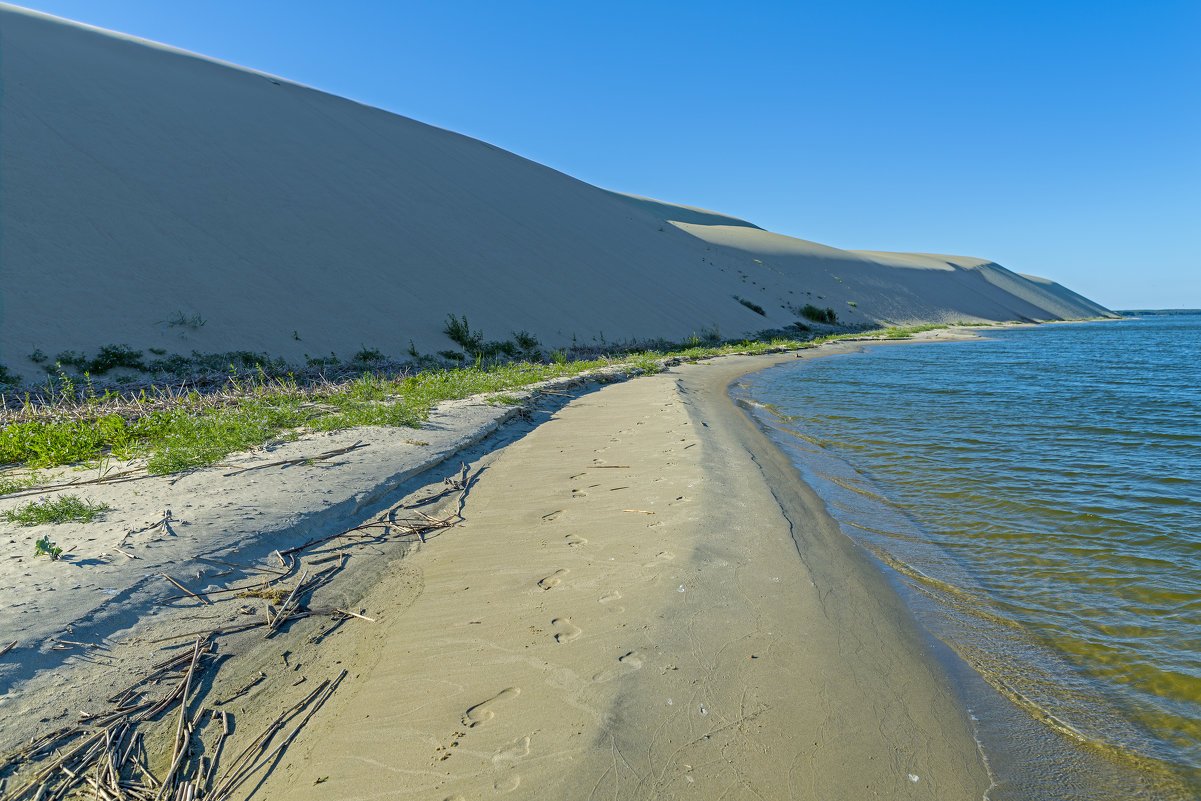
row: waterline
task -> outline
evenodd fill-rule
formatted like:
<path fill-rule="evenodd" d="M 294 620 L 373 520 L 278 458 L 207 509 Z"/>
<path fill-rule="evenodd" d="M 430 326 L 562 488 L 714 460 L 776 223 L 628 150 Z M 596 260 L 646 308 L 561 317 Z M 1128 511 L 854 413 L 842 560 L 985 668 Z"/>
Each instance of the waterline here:
<path fill-rule="evenodd" d="M 867 355 L 814 360 L 749 376 L 738 392 L 760 403 L 758 417 L 853 538 L 888 566 L 927 626 L 1027 720 L 1021 722 L 996 701 L 981 717 L 982 731 L 1003 784 L 991 797 L 1190 797 L 1201 781 L 1201 590 L 1201 511 L 1197 504 L 1201 480 L 1195 446 L 1201 442 L 1198 353 L 1201 318 L 1155 320 L 1032 328 L 1006 332 L 988 341 L 872 348 Z"/>

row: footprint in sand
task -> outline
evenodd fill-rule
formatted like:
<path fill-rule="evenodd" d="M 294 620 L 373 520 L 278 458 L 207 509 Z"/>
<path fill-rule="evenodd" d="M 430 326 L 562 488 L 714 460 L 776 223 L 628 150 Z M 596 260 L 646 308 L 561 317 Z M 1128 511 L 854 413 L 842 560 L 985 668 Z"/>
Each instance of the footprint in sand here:
<path fill-rule="evenodd" d="M 598 602 L 602 604 L 607 604 L 622 598 L 621 592 L 614 590 L 599 598 Z"/>
<path fill-rule="evenodd" d="M 549 590 L 561 583 L 565 575 L 570 572 L 569 569 L 559 569 L 537 582 L 538 586 L 545 590 Z"/>
<path fill-rule="evenodd" d="M 563 510 L 556 510 L 544 515 L 541 518 L 543 522 L 550 522 L 556 519 L 561 515 Z"/>
<path fill-rule="evenodd" d="M 585 545 L 589 540 L 574 534 L 570 534 L 565 537 L 568 547 L 577 547 Z"/>
<path fill-rule="evenodd" d="M 665 551 L 657 554 L 654 560 L 643 565 L 643 567 L 653 567 L 668 561 L 674 560 L 675 556 L 674 553 Z"/>
<path fill-rule="evenodd" d="M 497 780 L 494 785 L 494 790 L 500 793 L 507 793 L 517 789 L 521 780 L 519 775 L 511 775 Z"/>
<path fill-rule="evenodd" d="M 618 658 L 619 665 L 596 674 L 593 678 L 594 682 L 602 683 L 642 668 L 644 656 L 640 651 L 633 650 Z"/>
<path fill-rule="evenodd" d="M 526 736 L 516 740 L 507 746 L 499 750 L 492 756 L 491 760 L 494 765 L 498 765 L 507 762 L 514 762 L 529 755 L 530 751 L 530 737 Z"/>
<path fill-rule="evenodd" d="M 551 625 L 556 629 L 555 640 L 560 643 L 564 643 L 569 642 L 579 637 L 582 633 L 582 629 L 572 624 L 569 618 L 557 618 L 551 621 Z"/>
<path fill-rule="evenodd" d="M 520 687 L 510 687 L 503 690 L 495 696 L 466 710 L 462 719 L 463 724 L 469 727 L 475 727 L 493 718 L 495 714 L 491 707 L 496 703 L 510 700 L 520 694 Z"/>

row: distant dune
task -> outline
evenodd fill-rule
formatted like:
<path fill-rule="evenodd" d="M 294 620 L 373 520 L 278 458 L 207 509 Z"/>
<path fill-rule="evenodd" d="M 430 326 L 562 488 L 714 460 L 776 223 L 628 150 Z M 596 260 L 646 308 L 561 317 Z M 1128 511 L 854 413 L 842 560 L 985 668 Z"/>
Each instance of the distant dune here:
<path fill-rule="evenodd" d="M 675 340 L 708 330 L 731 336 L 789 325 L 806 303 L 834 309 L 840 322 L 1048 320 L 1106 315 L 1108 310 L 1050 281 L 1019 275 L 987 260 L 949 256 L 844 251 L 772 233 L 727 215 L 611 193 L 485 143 L 287 81 L 166 47 L 0 4 L 0 362 L 19 375 L 44 374 L 30 356 L 118 343 L 173 352 L 251 350 L 302 362 L 306 354 L 347 356 L 365 346 L 399 357 L 411 347 L 433 353 L 453 345 L 442 332 L 448 314 L 461 314 L 492 339 L 525 329 L 550 346 L 659 337 Z"/>

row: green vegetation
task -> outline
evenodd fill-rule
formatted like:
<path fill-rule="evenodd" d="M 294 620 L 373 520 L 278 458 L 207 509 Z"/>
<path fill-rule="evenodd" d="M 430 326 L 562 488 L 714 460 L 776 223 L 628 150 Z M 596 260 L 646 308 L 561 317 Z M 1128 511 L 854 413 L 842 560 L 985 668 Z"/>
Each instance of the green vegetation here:
<path fill-rule="evenodd" d="M 82 386 L 62 369 L 35 395 L 27 394 L 19 408 L 0 409 L 0 464 L 18 465 L 30 470 L 110 458 L 146 458 L 150 473 L 165 474 L 216 463 L 230 453 L 297 437 L 305 431 L 331 431 L 360 426 L 421 426 L 437 402 L 489 394 L 495 403 L 518 404 L 522 398 L 511 393 L 542 381 L 585 374 L 611 366 L 635 373 L 658 373 L 669 360 L 695 360 L 736 353 L 753 354 L 806 348 L 863 333 L 834 334 L 813 339 L 802 322 L 783 332 L 763 332 L 757 340 L 723 341 L 715 330 L 704 330 L 681 343 L 601 344 L 552 351 L 544 357 L 537 338 L 522 330 L 506 342 L 490 342 L 462 316 L 449 315 L 443 332 L 464 351 L 443 351 L 444 361 L 410 348 L 411 363 L 394 362 L 377 349 L 363 346 L 348 362 L 330 357 L 306 357 L 310 368 L 294 374 L 283 361 L 245 351 L 170 357 L 159 361 L 182 360 L 176 366 L 195 371 L 193 378 L 171 388 L 151 386 L 131 394 L 107 390 L 99 396 L 88 373 Z M 124 346 L 108 346 L 86 364 L 129 362 L 137 352 Z M 0 481 L 0 495 L 32 486 L 36 481 L 12 478 Z M 882 335 L 895 338 L 938 326 L 887 329 Z M 833 309 L 816 310 L 825 322 L 834 318 Z"/>
<path fill-rule="evenodd" d="M 19 383 L 18 379 L 10 374 L 7 367 L 0 363 L 0 390 L 15 388 Z"/>
<path fill-rule="evenodd" d="M 835 311 L 829 307 L 822 309 L 817 307 L 812 304 L 807 304 L 799 310 L 800 315 L 805 318 L 814 322 L 830 324 L 836 324 L 837 320 Z"/>
<path fill-rule="evenodd" d="M 762 316 L 766 316 L 766 313 L 763 307 L 749 300 L 737 296 L 733 296 L 738 302 L 747 308 Z"/>
<path fill-rule="evenodd" d="M 919 325 L 904 327 L 895 326 L 884 329 L 880 334 L 886 338 L 895 339 L 907 338 L 915 334 L 931 330 L 946 328 L 946 325 L 932 324 Z"/>
<path fill-rule="evenodd" d="M 35 557 L 45 554 L 49 556 L 52 561 L 57 560 L 63 550 L 47 537 L 43 537 L 35 542 Z"/>
<path fill-rule="evenodd" d="M 16 493 L 37 485 L 39 482 L 36 472 L 34 472 L 21 476 L 10 474 L 0 475 L 0 496 Z"/>
<path fill-rule="evenodd" d="M 107 505 L 86 503 L 76 496 L 67 495 L 51 500 L 43 498 L 8 511 L 2 515 L 5 520 L 24 526 L 30 526 L 47 523 L 82 522 L 90 522 L 111 508 Z M 54 543 L 49 543 L 49 547 L 44 552 L 51 553 Z M 56 558 L 58 553 L 52 553 L 52 558 Z"/>

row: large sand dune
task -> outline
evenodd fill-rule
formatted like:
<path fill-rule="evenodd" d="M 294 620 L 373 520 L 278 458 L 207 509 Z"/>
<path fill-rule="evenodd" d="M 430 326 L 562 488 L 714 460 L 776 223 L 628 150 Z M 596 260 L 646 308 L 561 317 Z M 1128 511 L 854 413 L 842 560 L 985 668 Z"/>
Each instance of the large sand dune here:
<path fill-rule="evenodd" d="M 448 314 L 464 314 L 491 339 L 525 328 L 549 346 L 655 337 L 677 340 L 708 329 L 727 337 L 790 324 L 805 303 L 835 308 L 841 322 L 889 322 L 1082 318 L 1105 314 L 1105 309 L 1051 282 L 1020 276 L 984 259 L 843 251 L 768 232 L 726 215 L 610 193 L 485 143 L 277 78 L 154 44 L 0 4 L 0 362 L 26 377 L 43 373 L 28 356 L 120 343 L 175 352 L 249 350 L 301 361 L 305 354 L 347 356 L 365 346 L 399 357 L 412 345 L 424 353 L 452 347 L 442 330 Z M 763 307 L 761 316 L 734 296 Z"/>

